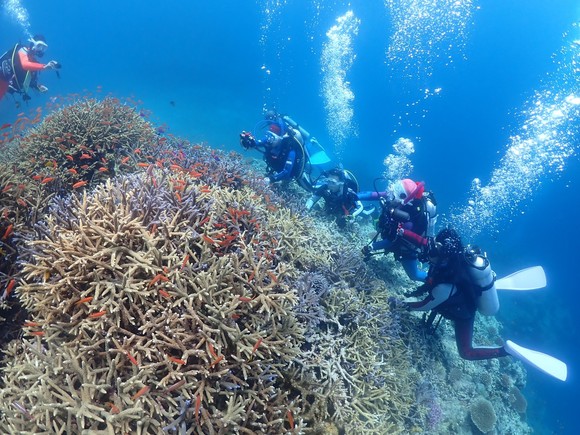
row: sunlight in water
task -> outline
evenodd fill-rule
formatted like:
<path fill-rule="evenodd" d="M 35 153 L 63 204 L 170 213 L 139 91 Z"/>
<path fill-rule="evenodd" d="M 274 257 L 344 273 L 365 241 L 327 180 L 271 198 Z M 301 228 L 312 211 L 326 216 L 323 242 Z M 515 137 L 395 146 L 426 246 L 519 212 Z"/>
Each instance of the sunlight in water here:
<path fill-rule="evenodd" d="M 393 153 L 388 155 L 384 160 L 385 170 L 383 174 L 385 178 L 391 181 L 400 180 L 409 177 L 413 170 L 413 166 L 410 157 L 415 151 L 413 142 L 406 138 L 400 137 L 393 145 Z"/>
<path fill-rule="evenodd" d="M 322 50 L 321 64 L 322 68 L 322 91 L 325 103 L 328 130 L 335 144 L 337 154 L 341 153 L 343 144 L 346 138 L 356 134 L 356 130 L 353 124 L 353 110 L 352 103 L 355 97 L 350 84 L 346 78 L 356 56 L 353 50 L 353 39 L 358 33 L 360 21 L 351 10 L 337 19 L 336 24 L 330 28 L 326 34 L 327 38 Z"/>
<path fill-rule="evenodd" d="M 505 154 L 491 175 L 489 183 L 484 186 L 478 178 L 473 181 L 468 205 L 463 209 L 458 210 L 452 217 L 452 223 L 466 236 L 472 238 L 483 231 L 497 232 L 502 223 L 521 212 L 521 203 L 532 196 L 544 179 L 558 177 L 565 168 L 568 158 L 576 154 L 580 145 L 578 142 L 580 134 L 580 45 L 574 42 L 567 41 L 558 56 L 555 56 L 556 70 L 548 76 L 544 86 L 525 104 L 526 109 L 522 113 L 523 123 L 518 134 L 511 137 Z M 580 27 L 577 22 L 574 26 L 576 33 Z"/>
<path fill-rule="evenodd" d="M 29 16 L 27 10 L 24 8 L 19 0 L 6 0 L 4 3 L 6 12 L 20 25 L 22 29 L 26 36 L 31 37 L 30 28 Z"/>

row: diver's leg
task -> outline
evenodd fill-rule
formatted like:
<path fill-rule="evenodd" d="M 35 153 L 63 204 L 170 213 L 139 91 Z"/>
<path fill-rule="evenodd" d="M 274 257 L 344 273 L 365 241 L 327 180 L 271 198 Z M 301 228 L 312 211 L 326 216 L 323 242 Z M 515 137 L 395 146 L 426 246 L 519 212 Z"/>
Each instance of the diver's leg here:
<path fill-rule="evenodd" d="M 419 261 L 415 258 L 402 258 L 401 263 L 405 271 L 410 279 L 416 281 L 420 281 L 424 282 L 427 277 L 427 272 L 419 268 Z"/>
<path fill-rule="evenodd" d="M 504 347 L 478 347 L 474 348 L 472 344 L 474 316 L 468 319 L 454 320 L 456 342 L 459 355 L 464 359 L 471 360 L 479 360 L 495 358 L 506 356 L 508 355 Z"/>

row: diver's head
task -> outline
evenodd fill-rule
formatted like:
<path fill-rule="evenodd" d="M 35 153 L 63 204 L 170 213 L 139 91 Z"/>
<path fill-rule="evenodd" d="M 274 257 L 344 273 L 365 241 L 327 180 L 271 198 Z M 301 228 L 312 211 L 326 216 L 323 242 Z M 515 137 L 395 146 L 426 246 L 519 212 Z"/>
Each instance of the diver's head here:
<path fill-rule="evenodd" d="M 440 263 L 448 260 L 452 257 L 464 253 L 464 247 L 457 231 L 448 227 L 439 232 L 435 238 L 435 245 L 434 249 L 430 249 L 429 255 L 432 262 L 436 263 Z"/>
<path fill-rule="evenodd" d="M 337 193 L 341 191 L 344 185 L 345 177 L 344 172 L 341 165 L 335 168 L 325 171 L 322 175 L 329 191 L 333 193 Z"/>
<path fill-rule="evenodd" d="M 48 47 L 46 42 L 46 38 L 42 35 L 38 34 L 29 39 L 30 44 L 29 48 L 29 52 L 34 56 L 39 58 L 43 57 L 44 53 L 45 53 Z"/>
<path fill-rule="evenodd" d="M 331 193 L 337 194 L 343 190 L 344 182 L 342 178 L 338 175 L 336 174 L 332 174 L 328 176 L 327 177 L 326 182 L 328 189 Z"/>
<path fill-rule="evenodd" d="M 264 114 L 264 118 L 267 120 L 276 120 L 278 117 L 279 116 L 276 110 L 274 109 L 268 109 Z"/>
<path fill-rule="evenodd" d="M 424 183 L 420 182 L 416 182 L 410 179 L 403 179 L 396 182 L 392 185 L 391 189 L 394 195 L 395 199 L 400 200 L 404 205 L 416 198 L 421 198 L 424 192 Z"/>

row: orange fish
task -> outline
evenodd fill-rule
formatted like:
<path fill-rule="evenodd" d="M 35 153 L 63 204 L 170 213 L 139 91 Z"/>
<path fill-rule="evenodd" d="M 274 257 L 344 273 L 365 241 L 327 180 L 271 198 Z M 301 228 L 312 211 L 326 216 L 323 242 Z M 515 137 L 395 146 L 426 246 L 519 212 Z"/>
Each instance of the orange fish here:
<path fill-rule="evenodd" d="M 87 303 L 93 300 L 93 297 L 91 296 L 80 299 L 75 304 L 75 305 L 79 305 L 82 304 Z"/>
<path fill-rule="evenodd" d="M 108 312 L 104 310 L 104 311 L 95 312 L 88 315 L 88 318 L 95 319 L 93 318 L 98 318 L 103 316 Z"/>
<path fill-rule="evenodd" d="M 10 281 L 6 287 L 4 295 L 4 298 L 7 299 L 11 293 L 16 283 L 15 279 L 14 278 L 10 280 Z"/>
<path fill-rule="evenodd" d="M 51 182 L 54 181 L 55 178 L 53 177 L 48 177 L 44 178 L 41 182 L 41 184 L 46 184 Z"/>
<path fill-rule="evenodd" d="M 131 399 L 134 401 L 136 400 L 145 394 L 148 393 L 151 387 L 149 386 L 145 386 L 139 390 L 135 395 L 133 395 Z"/>
<path fill-rule="evenodd" d="M 168 359 L 173 362 L 177 364 L 182 365 L 186 364 L 186 361 L 182 359 L 177 358 L 172 356 L 169 356 Z"/>
<path fill-rule="evenodd" d="M 13 224 L 10 224 L 6 229 L 2 238 L 2 240 L 6 240 L 13 232 Z"/>
<path fill-rule="evenodd" d="M 126 352 L 127 357 L 130 361 L 130 362 L 136 366 L 138 366 L 139 365 L 137 360 L 128 352 Z"/>
<path fill-rule="evenodd" d="M 72 185 L 72 188 L 75 189 L 82 187 L 88 184 L 88 181 L 85 180 L 77 182 Z"/>

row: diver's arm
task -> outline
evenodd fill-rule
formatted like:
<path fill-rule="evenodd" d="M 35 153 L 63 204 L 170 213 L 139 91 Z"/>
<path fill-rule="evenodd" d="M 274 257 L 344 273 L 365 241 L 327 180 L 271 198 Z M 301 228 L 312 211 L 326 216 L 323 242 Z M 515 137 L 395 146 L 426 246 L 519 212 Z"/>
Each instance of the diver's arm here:
<path fill-rule="evenodd" d="M 308 211 L 312 209 L 312 208 L 321 198 L 322 197 L 316 194 L 314 194 L 307 200 L 306 204 L 306 208 Z"/>
<path fill-rule="evenodd" d="M 287 157 L 284 168 L 279 172 L 271 176 L 272 181 L 278 181 L 284 179 L 290 178 L 291 173 L 296 159 L 296 153 L 294 150 L 290 150 Z"/>
<path fill-rule="evenodd" d="M 364 210 L 364 207 L 361 201 L 359 200 L 358 199 L 355 203 L 355 209 L 352 213 L 352 217 L 355 218 Z"/>
<path fill-rule="evenodd" d="M 431 310 L 435 308 L 450 298 L 456 291 L 456 287 L 451 284 L 443 283 L 445 284 L 440 284 L 431 289 L 427 297 L 421 301 L 411 302 L 405 302 L 405 304 L 409 310 L 414 311 L 427 311 Z"/>
<path fill-rule="evenodd" d="M 30 61 L 27 53 L 24 49 L 20 49 L 18 52 L 19 59 L 23 69 L 27 71 L 40 71 L 44 69 L 45 65 L 40 63 Z"/>

